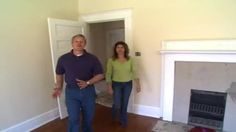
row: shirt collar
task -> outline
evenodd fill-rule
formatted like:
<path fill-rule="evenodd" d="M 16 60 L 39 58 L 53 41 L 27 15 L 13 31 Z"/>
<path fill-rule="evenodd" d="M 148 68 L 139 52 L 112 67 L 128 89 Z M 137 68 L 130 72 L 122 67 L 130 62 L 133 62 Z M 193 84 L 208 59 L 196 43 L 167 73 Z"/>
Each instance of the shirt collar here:
<path fill-rule="evenodd" d="M 84 48 L 83 54 L 78 56 L 74 55 L 73 50 L 73 48 L 70 52 L 72 56 L 79 57 L 80 57 L 84 56 L 88 54 L 86 50 Z"/>

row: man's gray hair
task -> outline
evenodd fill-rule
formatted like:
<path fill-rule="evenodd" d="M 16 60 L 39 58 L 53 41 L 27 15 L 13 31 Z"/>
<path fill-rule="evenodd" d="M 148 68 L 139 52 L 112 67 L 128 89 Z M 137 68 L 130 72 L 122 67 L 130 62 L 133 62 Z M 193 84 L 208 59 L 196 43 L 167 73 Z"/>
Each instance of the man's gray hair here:
<path fill-rule="evenodd" d="M 82 34 L 77 34 L 73 36 L 71 40 L 71 43 L 73 43 L 74 39 L 78 37 L 83 38 L 86 44 L 86 37 Z"/>

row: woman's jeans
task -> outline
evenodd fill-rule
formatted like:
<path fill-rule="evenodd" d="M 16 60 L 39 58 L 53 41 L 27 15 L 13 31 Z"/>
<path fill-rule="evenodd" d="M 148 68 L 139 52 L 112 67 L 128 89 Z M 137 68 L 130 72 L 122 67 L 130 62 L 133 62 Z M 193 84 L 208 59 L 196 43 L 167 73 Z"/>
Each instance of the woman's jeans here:
<path fill-rule="evenodd" d="M 129 99 L 132 89 L 132 81 L 124 82 L 114 82 L 113 80 L 112 84 L 113 92 L 113 99 L 112 114 L 112 118 L 115 119 L 118 110 L 119 114 L 119 116 L 120 122 L 122 126 L 126 126 L 127 124 L 127 110 Z"/>
<path fill-rule="evenodd" d="M 66 104 L 69 117 L 68 132 L 80 132 L 81 127 L 80 122 L 80 113 L 81 113 L 83 117 L 82 124 L 82 128 L 83 132 L 93 132 L 92 127 L 92 123 L 94 115 L 95 107 L 95 89 L 92 85 L 87 87 L 83 89 L 80 89 L 78 86 L 74 85 L 67 85 L 65 93 L 66 97 Z"/>

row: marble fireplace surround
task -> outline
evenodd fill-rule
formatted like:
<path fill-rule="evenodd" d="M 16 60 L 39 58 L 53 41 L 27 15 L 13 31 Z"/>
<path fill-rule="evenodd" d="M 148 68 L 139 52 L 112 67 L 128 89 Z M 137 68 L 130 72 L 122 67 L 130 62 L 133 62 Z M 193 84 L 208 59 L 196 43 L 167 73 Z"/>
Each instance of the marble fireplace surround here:
<path fill-rule="evenodd" d="M 236 63 L 236 40 L 205 40 L 191 41 L 185 40 L 187 41 L 164 41 L 162 44 L 162 50 L 160 51 L 162 59 L 162 69 L 161 92 L 161 104 L 162 114 L 163 120 L 169 121 L 173 121 L 174 91 L 175 64 L 179 61 L 190 62 L 215 62 L 232 63 Z M 236 122 L 236 117 L 230 113 L 235 113 L 236 107 L 236 102 L 234 102 L 230 96 L 227 96 L 226 107 L 226 111 L 224 119 L 224 123 L 223 130 L 227 132 L 231 132 L 236 131 L 236 127 L 233 122 Z M 187 123 L 187 120 L 180 122 Z M 229 110 L 229 104 L 232 105 Z M 217 91 L 220 92 L 227 92 L 225 91 Z M 190 92 L 189 94 L 188 96 L 190 96 Z"/>

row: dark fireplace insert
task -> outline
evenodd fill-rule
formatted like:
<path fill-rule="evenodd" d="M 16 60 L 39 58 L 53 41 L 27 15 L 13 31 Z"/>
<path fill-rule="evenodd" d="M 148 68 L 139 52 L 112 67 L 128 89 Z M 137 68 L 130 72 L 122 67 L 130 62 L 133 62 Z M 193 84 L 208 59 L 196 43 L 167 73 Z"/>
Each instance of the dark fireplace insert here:
<path fill-rule="evenodd" d="M 222 130 L 223 126 L 224 117 L 225 111 L 227 93 L 208 91 L 196 90 L 192 89 L 191 91 L 190 104 L 189 112 L 188 123 L 189 124 L 196 126 L 197 126 Z"/>

